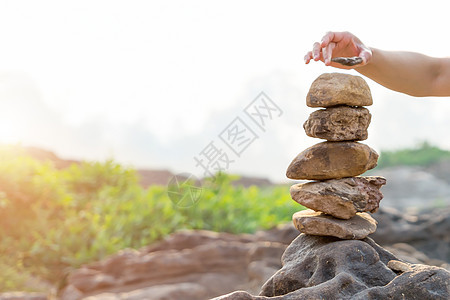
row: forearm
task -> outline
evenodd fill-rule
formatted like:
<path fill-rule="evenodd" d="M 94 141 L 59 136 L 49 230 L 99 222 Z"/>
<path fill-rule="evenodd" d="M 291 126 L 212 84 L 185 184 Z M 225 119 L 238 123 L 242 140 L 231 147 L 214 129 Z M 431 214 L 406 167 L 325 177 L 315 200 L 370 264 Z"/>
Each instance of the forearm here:
<path fill-rule="evenodd" d="M 415 96 L 429 96 L 436 95 L 436 85 L 442 75 L 442 59 L 431 57 L 417 53 L 412 52 L 386 51 L 372 48 L 372 58 L 367 65 L 355 69 L 360 73 L 368 77 L 386 87 L 393 90 Z"/>

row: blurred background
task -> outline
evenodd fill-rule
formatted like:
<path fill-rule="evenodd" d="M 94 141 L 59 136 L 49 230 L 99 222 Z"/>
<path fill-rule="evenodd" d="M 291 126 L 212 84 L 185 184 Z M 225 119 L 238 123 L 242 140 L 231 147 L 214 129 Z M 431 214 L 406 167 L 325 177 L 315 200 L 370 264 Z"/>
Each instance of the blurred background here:
<path fill-rule="evenodd" d="M 304 133 L 302 124 L 313 110 L 305 106 L 305 98 L 313 79 L 326 72 L 358 73 L 328 68 L 318 61 L 304 65 L 303 56 L 328 31 L 351 31 L 369 46 L 389 50 L 408 50 L 441 57 L 449 55 L 450 43 L 444 33 L 448 25 L 448 14 L 443 1 L 411 2 L 379 1 L 369 4 L 359 1 L 338 2 L 264 1 L 0 1 L 0 135 L 1 153 L 0 176 L 1 241 L 0 252 L 0 291 L 61 291 L 67 284 L 68 273 L 86 263 L 91 263 L 125 248 L 139 248 L 159 240 L 180 229 L 204 229 L 237 233 L 251 233 L 287 222 L 300 207 L 290 199 L 285 171 L 291 160 L 302 150 L 318 142 Z M 445 208 L 450 202 L 450 179 L 449 98 L 417 98 L 391 91 L 366 78 L 374 99 L 368 139 L 364 142 L 381 154 L 379 166 L 370 174 L 385 175 L 389 183 L 384 189 L 386 206 L 410 212 L 433 208 Z M 180 209 L 167 197 L 166 184 L 176 173 L 187 173 L 202 178 L 205 172 L 194 160 L 212 141 L 234 161 L 222 171 L 231 175 L 220 175 L 216 181 L 203 180 L 202 198 L 189 209 Z M 257 137 L 239 156 L 230 151 L 219 136 L 238 117 L 254 130 Z M 244 110 L 263 91 L 282 112 L 273 117 L 263 130 L 248 118 Z"/>
<path fill-rule="evenodd" d="M 96 160 L 109 158 L 138 167 L 169 169 L 174 172 L 188 172 L 202 175 L 192 159 L 212 140 L 263 90 L 284 112 L 252 146 L 247 149 L 239 161 L 231 165 L 229 171 L 267 177 L 277 181 L 285 181 L 284 172 L 291 159 L 302 149 L 317 142 L 302 132 L 302 123 L 313 110 L 305 106 L 305 97 L 311 83 L 320 73 L 337 71 L 318 63 L 304 64 L 303 55 L 328 31 L 351 31 L 368 45 L 389 50 L 411 50 L 434 56 L 448 56 L 448 39 L 443 38 L 442 31 L 446 26 L 446 11 L 439 8 L 439 1 L 431 1 L 428 5 L 387 1 L 368 6 L 356 1 L 338 5 L 331 1 L 309 4 L 292 1 L 254 1 L 218 3 L 207 1 L 132 1 L 128 3 L 121 1 L 2 1 L 0 38 L 3 46 L 0 50 L 0 141 L 4 143 L 19 143 L 49 149 L 66 158 Z M 414 98 L 385 89 L 368 79 L 375 103 L 371 108 L 373 118 L 367 142 L 377 151 L 413 146 L 425 140 L 444 148 L 450 148 L 450 140 L 445 138 L 450 122 L 446 112 L 450 109 L 450 100 L 434 98 Z M 265 164 L 256 163 L 264 157 Z"/>

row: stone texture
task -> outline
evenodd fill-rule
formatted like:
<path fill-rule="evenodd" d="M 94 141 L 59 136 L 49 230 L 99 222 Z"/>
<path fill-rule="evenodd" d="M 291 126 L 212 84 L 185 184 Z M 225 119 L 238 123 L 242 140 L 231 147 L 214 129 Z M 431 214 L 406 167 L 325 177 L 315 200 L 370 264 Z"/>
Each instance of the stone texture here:
<path fill-rule="evenodd" d="M 306 103 L 310 107 L 329 107 L 338 105 L 361 106 L 367 106 L 372 105 L 373 101 L 369 87 L 363 78 L 347 74 L 337 73 L 326 73 L 319 76 L 312 84 L 308 93 Z"/>
<path fill-rule="evenodd" d="M 412 270 L 402 273 L 385 286 L 374 287 L 365 290 L 355 295 L 352 299 L 357 300 L 373 299 L 377 300 L 386 299 L 441 299 L 443 300 L 450 299 L 450 272 L 447 271 L 441 268 L 417 264 L 415 265 L 410 265 L 411 269 Z"/>
<path fill-rule="evenodd" d="M 398 272 L 404 272 L 411 271 L 412 269 L 410 265 L 410 264 L 397 260 L 392 260 L 388 262 L 387 266 L 391 269 Z"/>
<path fill-rule="evenodd" d="M 86 265 L 70 273 L 67 279 L 67 284 L 61 292 L 61 300 L 68 300 L 85 298 L 94 299 L 150 299 L 154 300 L 173 299 L 190 299 L 203 300 L 241 288 L 254 293 L 259 292 L 261 286 L 272 275 L 281 268 L 281 256 L 287 246 L 299 233 L 293 226 L 285 226 L 252 235 L 247 234 L 237 235 L 204 231 L 180 231 L 155 244 L 138 250 L 126 249 L 101 261 Z"/>
<path fill-rule="evenodd" d="M 340 141 L 363 140 L 367 139 L 368 135 L 367 129 L 371 120 L 371 115 L 367 109 L 363 107 L 338 106 L 314 111 L 309 117 L 303 126 L 307 135 L 311 137 L 325 139 L 329 141 Z"/>
<path fill-rule="evenodd" d="M 312 210 L 303 210 L 295 213 L 292 218 L 294 225 L 300 232 L 311 235 L 328 236 L 332 236 L 344 239 L 362 239 L 375 232 L 377 223 L 368 213 L 359 213 L 350 219 L 346 220 L 338 219 L 320 212 L 316 212 Z"/>
<path fill-rule="evenodd" d="M 356 176 L 360 175 L 366 171 L 375 167 L 378 159 L 378 154 L 371 148 L 364 144 L 356 142 L 323 142 L 312 146 L 297 155 L 287 169 L 286 176 L 291 179 L 325 180 Z"/>
<path fill-rule="evenodd" d="M 301 233 L 290 222 L 267 231 L 261 231 L 252 235 L 245 234 L 237 235 L 204 231 L 181 231 L 173 234 L 162 241 L 137 250 L 126 250 L 95 263 L 82 267 L 100 271 L 105 275 L 113 276 L 116 280 L 113 286 L 96 289 L 84 293 L 72 286 L 70 279 L 61 298 L 75 300 L 87 298 L 103 300 L 122 299 L 159 299 L 188 299 L 205 300 L 237 290 L 246 290 L 247 292 L 234 293 L 242 297 L 233 299 L 266 299 L 267 297 L 250 296 L 259 294 L 263 284 L 281 268 L 281 256 L 287 246 Z M 420 216 L 408 216 L 408 218 L 415 218 L 417 223 L 405 223 L 404 219 L 407 215 L 394 215 L 390 218 L 387 227 L 400 229 L 405 226 L 412 232 L 408 238 L 409 231 L 383 231 L 381 238 L 398 241 L 400 236 L 415 246 L 430 245 L 420 252 L 405 244 L 386 244 L 384 249 L 392 250 L 396 258 L 412 263 L 442 266 L 450 270 L 450 266 L 444 262 L 425 256 L 431 253 L 444 255 L 440 259 L 446 260 L 447 250 L 450 244 L 448 240 L 448 230 L 443 224 L 450 224 L 440 217 L 450 218 L 450 213 L 440 208 Z M 150 254 L 161 259 L 171 259 L 170 268 L 135 268 L 135 281 L 128 284 L 122 270 L 130 271 L 138 263 L 145 264 Z M 317 287 L 311 286 L 275 299 L 299 299 L 309 291 L 314 291 Z M 192 252 L 202 252 L 210 248 L 211 254 L 206 261 L 199 260 Z M 237 256 L 233 259 L 228 259 L 226 254 L 230 249 L 225 245 L 232 245 L 231 249 L 240 247 L 244 251 L 234 252 Z M 326 287 L 336 286 L 335 292 L 339 295 L 346 291 L 340 292 L 338 283 L 346 283 L 338 280 Z M 204 264 L 208 267 L 204 269 L 198 267 L 190 269 L 189 259 L 193 259 L 192 264 Z M 99 273 L 85 272 L 86 282 Z M 338 238 L 310 236 L 330 241 L 338 241 Z M 384 211 L 383 205 L 374 216 L 381 215 Z M 425 232 L 417 239 L 419 230 Z M 379 234 L 380 227 L 371 237 Z M 383 221 L 377 225 L 384 227 Z M 385 290 L 392 289 L 390 284 Z M 391 263 L 391 267 L 400 269 Z M 415 285 L 412 280 L 409 285 Z M 188 268 L 181 268 L 184 264 Z M 347 240 L 351 242 L 360 240 Z M 159 292 L 165 291 L 166 295 Z M 427 224 L 422 228 L 421 224 Z"/>
<path fill-rule="evenodd" d="M 450 299 L 450 273 L 441 268 L 419 265 L 409 265 L 411 270 L 404 272 L 395 272 L 387 266 L 389 261 L 396 260 L 395 256 L 382 248 L 369 238 L 361 240 L 341 240 L 331 237 L 309 236 L 301 233 L 286 250 L 282 258 L 283 267 L 265 283 L 259 296 L 254 296 L 249 293 L 241 291 L 215 298 L 215 300 L 256 300 L 275 299 L 279 300 L 318 299 L 354 300 L 365 299 L 379 300 L 392 299 Z"/>
<path fill-rule="evenodd" d="M 295 184 L 290 188 L 290 192 L 292 199 L 306 207 L 317 211 L 321 211 L 337 218 L 348 219 L 356 215 L 357 212 L 374 212 L 379 208 L 379 203 L 383 197 L 379 189 L 387 181 L 382 177 L 371 176 L 369 177 L 348 177 L 346 178 Z"/>
<path fill-rule="evenodd" d="M 260 297 L 248 297 L 243 299 L 267 299 L 264 297 L 277 297 L 274 299 L 335 299 L 340 296 L 350 295 L 370 286 L 384 285 L 390 282 L 396 275 L 393 271 L 386 267 L 387 262 L 396 258 L 393 255 L 380 247 L 369 238 L 362 240 L 343 240 L 333 237 L 323 237 L 300 234 L 285 251 L 282 257 L 283 267 L 268 280 L 261 289 Z M 223 297 L 217 299 L 240 299 Z"/>
<path fill-rule="evenodd" d="M 69 286 L 65 288 L 59 296 L 61 296 L 58 298 L 65 300 L 78 300 L 83 298 L 83 293 L 72 285 L 69 285 Z"/>
<path fill-rule="evenodd" d="M 363 62 L 363 59 L 360 57 L 334 57 L 336 58 L 332 58 L 331 61 L 334 62 L 341 64 L 345 66 L 353 66 L 359 64 Z"/>
<path fill-rule="evenodd" d="M 160 285 L 138 289 L 132 291 L 119 293 L 103 293 L 93 296 L 83 298 L 83 300 L 140 300 L 144 299 L 149 300 L 162 300 L 177 299 L 190 300 L 207 299 L 207 289 L 200 284 L 190 283 L 178 283 L 174 284 L 168 284 Z"/>
<path fill-rule="evenodd" d="M 41 293 L 25 292 L 9 292 L 5 293 L 0 293 L 0 300 L 45 300 L 49 299 L 46 294 Z"/>
<path fill-rule="evenodd" d="M 401 211 L 393 208 L 385 207 L 381 207 L 377 213 L 372 216 L 378 221 L 378 227 L 376 232 L 371 237 L 381 244 L 386 245 L 392 245 L 398 243 L 408 244 L 417 250 L 427 254 L 430 259 L 436 259 L 450 262 L 450 206 L 446 207 L 439 207 L 414 213 L 407 213 L 403 210 Z M 433 262 L 419 257 L 419 262 L 429 264 Z M 403 248 L 402 251 L 409 256 L 415 256 L 407 249 Z"/>

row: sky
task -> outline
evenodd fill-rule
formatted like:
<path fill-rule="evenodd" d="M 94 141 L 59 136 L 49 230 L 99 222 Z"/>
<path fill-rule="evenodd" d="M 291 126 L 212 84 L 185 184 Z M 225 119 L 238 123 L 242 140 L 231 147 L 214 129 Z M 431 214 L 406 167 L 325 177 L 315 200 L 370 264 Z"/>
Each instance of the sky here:
<path fill-rule="evenodd" d="M 373 2 L 349 1 L 337 4 L 333 1 L 19 1 L 0 1 L 0 143 L 42 147 L 68 159 L 103 160 L 112 158 L 121 163 L 138 168 L 167 169 L 175 173 L 192 173 L 201 177 L 204 171 L 195 161 L 214 147 L 229 159 L 225 171 L 251 176 L 266 177 L 276 181 L 284 181 L 286 168 L 294 157 L 304 149 L 320 141 L 306 136 L 301 125 L 314 110 L 305 106 L 305 97 L 311 84 L 321 73 L 340 72 L 356 75 L 355 71 L 337 70 L 319 63 L 304 64 L 303 55 L 328 31 L 351 31 L 369 46 L 387 50 L 403 50 L 419 52 L 432 56 L 449 56 L 450 41 L 447 37 L 448 13 L 442 1 L 384 1 Z M 450 98 L 416 98 L 389 90 L 366 78 L 371 89 L 374 101 L 369 137 L 364 143 L 378 151 L 413 146 L 425 140 L 449 150 Z M 262 91 L 280 111 L 267 121 L 263 130 L 245 113 L 245 109 Z M 223 140 L 225 131 L 231 128 L 237 118 L 253 131 L 255 138 L 237 155 Z"/>

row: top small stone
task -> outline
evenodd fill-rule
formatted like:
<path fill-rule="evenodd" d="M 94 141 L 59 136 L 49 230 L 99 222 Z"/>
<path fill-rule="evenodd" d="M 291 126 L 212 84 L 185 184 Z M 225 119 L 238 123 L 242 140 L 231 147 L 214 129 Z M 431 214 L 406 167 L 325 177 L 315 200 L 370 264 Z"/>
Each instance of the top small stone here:
<path fill-rule="evenodd" d="M 326 73 L 319 76 L 311 85 L 306 101 L 307 106 L 312 107 L 324 107 L 324 108 L 338 105 L 361 106 L 369 106 L 373 104 L 371 93 L 369 87 L 363 78 L 347 74 L 337 73 Z"/>

